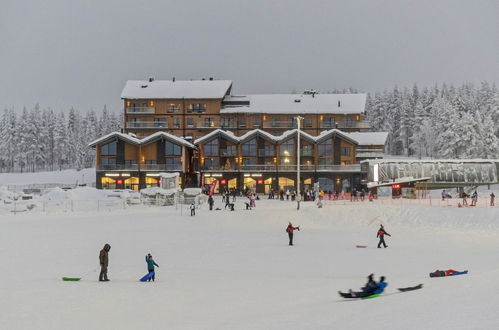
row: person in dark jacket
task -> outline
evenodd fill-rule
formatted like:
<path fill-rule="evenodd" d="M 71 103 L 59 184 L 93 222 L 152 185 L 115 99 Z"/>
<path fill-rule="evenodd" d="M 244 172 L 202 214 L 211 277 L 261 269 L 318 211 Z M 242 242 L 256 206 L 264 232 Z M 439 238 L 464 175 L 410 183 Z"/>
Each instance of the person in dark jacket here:
<path fill-rule="evenodd" d="M 350 289 L 348 293 L 344 293 L 340 291 L 337 292 L 343 297 L 346 298 L 360 298 L 369 296 L 376 293 L 379 289 L 379 292 L 377 293 L 381 293 L 386 286 L 386 284 L 378 285 L 374 280 L 374 274 L 370 274 L 368 277 L 368 281 L 365 286 L 361 288 L 361 291 L 354 292 Z M 380 277 L 380 283 L 384 283 L 384 277 Z"/>
<path fill-rule="evenodd" d="M 210 195 L 208 199 L 209 209 L 210 211 L 213 210 L 214 200 L 212 196 Z"/>
<path fill-rule="evenodd" d="M 196 208 L 194 203 L 191 203 L 190 208 L 189 206 L 190 210 L 190 214 L 191 216 L 195 216 L 195 210 Z"/>
<path fill-rule="evenodd" d="M 490 195 L 490 206 L 494 206 L 495 205 L 494 202 L 495 198 L 495 194 L 492 192 Z"/>
<path fill-rule="evenodd" d="M 384 240 L 384 235 L 392 236 L 390 234 L 385 231 L 383 225 L 380 225 L 380 229 L 378 230 L 377 237 L 379 238 L 379 242 L 377 247 L 380 248 L 382 243 L 385 249 L 387 246 Z"/>
<path fill-rule="evenodd" d="M 293 244 L 293 231 L 296 230 L 300 230 L 299 226 L 295 227 L 294 228 L 290 221 L 286 229 L 287 234 L 288 232 L 289 241 L 289 245 L 292 246 Z"/>
<path fill-rule="evenodd" d="M 153 259 L 152 255 L 150 253 L 146 255 L 145 260 L 147 264 L 148 273 L 156 272 L 154 266 L 160 267 L 159 266 Z M 155 281 L 155 274 L 154 274 L 147 280 L 150 281 Z"/>
<path fill-rule="evenodd" d="M 99 276 L 99 281 L 109 281 L 108 276 L 107 278 L 108 260 L 109 262 L 108 253 L 109 252 L 111 247 L 109 244 L 105 244 L 105 245 L 101 251 L 100 250 L 99 259 L 101 270 Z"/>

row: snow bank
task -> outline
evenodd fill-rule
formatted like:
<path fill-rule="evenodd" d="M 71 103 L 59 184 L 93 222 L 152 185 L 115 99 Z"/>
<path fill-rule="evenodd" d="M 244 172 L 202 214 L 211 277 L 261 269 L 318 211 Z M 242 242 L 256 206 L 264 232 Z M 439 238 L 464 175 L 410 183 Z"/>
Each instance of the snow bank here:
<path fill-rule="evenodd" d="M 64 190 L 58 187 L 50 189 L 45 193 L 41 196 L 43 200 L 62 200 L 69 199 L 69 197 L 68 193 Z"/>

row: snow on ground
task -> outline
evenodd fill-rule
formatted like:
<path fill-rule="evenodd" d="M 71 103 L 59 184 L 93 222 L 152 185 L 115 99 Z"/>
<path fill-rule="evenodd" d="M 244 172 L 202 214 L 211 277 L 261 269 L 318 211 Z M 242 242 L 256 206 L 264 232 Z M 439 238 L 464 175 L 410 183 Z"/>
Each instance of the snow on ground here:
<path fill-rule="evenodd" d="M 74 185 L 83 183 L 88 184 L 95 183 L 96 177 L 95 168 L 87 168 L 80 171 L 74 170 L 68 170 L 43 172 L 8 173 L 0 173 L 0 186 L 11 185 L 20 185 L 43 184 L 63 184 Z"/>
<path fill-rule="evenodd" d="M 499 323 L 499 296 L 495 294 L 499 273 L 498 256 L 499 222 L 497 208 L 449 208 L 414 205 L 383 205 L 367 202 L 333 206 L 327 202 L 321 210 L 310 202 L 302 203 L 300 212 L 296 210 L 294 202 L 257 200 L 257 208 L 249 211 L 243 209 L 244 199 L 239 198 L 235 211 L 208 211 L 204 204 L 193 218 L 188 215 L 188 210 L 173 207 L 149 207 L 137 206 L 118 211 L 59 214 L 27 213 L 0 216 L 0 273 L 2 277 L 0 284 L 0 329 L 304 329 L 494 329 Z M 383 297 L 369 300 L 351 301 L 340 298 L 336 291 L 360 288 L 370 272 L 386 276 L 389 285 Z M 98 253 L 105 243 L 111 243 L 109 272 L 110 282 L 98 282 Z M 146 273 L 145 253 L 152 253 L 158 265 L 156 283 L 141 283 L 137 280 Z M 428 278 L 428 272 L 449 268 L 471 271 L 468 275 L 444 278 Z M 388 249 L 377 249 L 376 231 L 381 222 L 392 236 L 387 238 Z M 295 247 L 288 246 L 285 230 L 288 220 L 302 228 L 295 235 Z M 423 282 L 424 289 L 399 294 L 395 288 L 415 285 Z M 62 282 L 61 276 L 83 277 L 81 282 Z M 357 244 L 368 245 L 368 249 L 356 249 Z M 222 205 L 218 196 L 216 208 Z"/>

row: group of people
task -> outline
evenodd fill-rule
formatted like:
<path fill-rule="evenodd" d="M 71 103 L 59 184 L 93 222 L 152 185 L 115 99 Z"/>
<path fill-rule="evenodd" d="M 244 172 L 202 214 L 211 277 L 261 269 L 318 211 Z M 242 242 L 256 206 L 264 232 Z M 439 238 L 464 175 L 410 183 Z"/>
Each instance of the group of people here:
<path fill-rule="evenodd" d="M 99 276 L 99 281 L 104 282 L 110 281 L 108 277 L 109 252 L 111 248 L 110 244 L 106 243 L 102 249 L 99 254 L 99 261 L 101 270 Z M 155 266 L 160 267 L 154 260 L 151 254 L 149 252 L 145 258 L 147 266 L 148 274 L 150 274 L 148 281 L 155 281 Z"/>
<path fill-rule="evenodd" d="M 478 198 L 478 194 L 476 190 L 471 194 L 473 195 L 469 196 L 467 193 L 462 193 L 462 204 L 458 202 L 458 207 L 468 206 L 467 200 L 468 197 L 472 197 L 471 198 L 471 203 L 469 206 L 476 206 L 477 204 Z M 490 201 L 489 205 L 491 206 L 495 206 L 495 196 L 494 192 L 491 192 L 489 196 L 490 196 Z M 444 197 L 443 197 L 445 190 L 443 190 L 442 195 L 442 200 L 444 200 Z"/>
<path fill-rule="evenodd" d="M 385 277 L 383 276 L 380 277 L 379 282 L 374 281 L 374 274 L 370 274 L 368 277 L 368 281 L 364 287 L 362 287 L 360 291 L 355 292 L 350 289 L 348 293 L 344 293 L 340 291 L 337 292 L 344 298 L 359 298 L 368 297 L 377 294 L 381 294 L 384 290 L 388 284 L 385 281 Z"/>

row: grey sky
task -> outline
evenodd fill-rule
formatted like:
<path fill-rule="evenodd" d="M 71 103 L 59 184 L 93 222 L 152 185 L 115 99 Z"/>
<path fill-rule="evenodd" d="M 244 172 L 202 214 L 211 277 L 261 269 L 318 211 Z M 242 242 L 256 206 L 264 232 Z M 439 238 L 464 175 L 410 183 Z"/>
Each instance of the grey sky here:
<path fill-rule="evenodd" d="M 144 79 L 153 74 L 158 79 L 186 79 L 208 77 L 232 79 L 234 93 L 268 93 L 298 91 L 311 88 L 324 91 L 336 88 L 354 87 L 366 91 L 376 91 L 395 86 L 411 86 L 414 82 L 423 85 L 445 82 L 459 84 L 465 81 L 478 82 L 482 80 L 499 82 L 499 1 L 409 1 L 367 0 L 363 1 L 263 0 L 192 1 L 126 0 L 0 0 L 0 107 L 32 107 L 37 101 L 43 106 L 66 111 L 71 105 L 80 110 L 101 109 L 105 103 L 112 111 L 121 109 L 120 93 L 126 79 Z"/>

